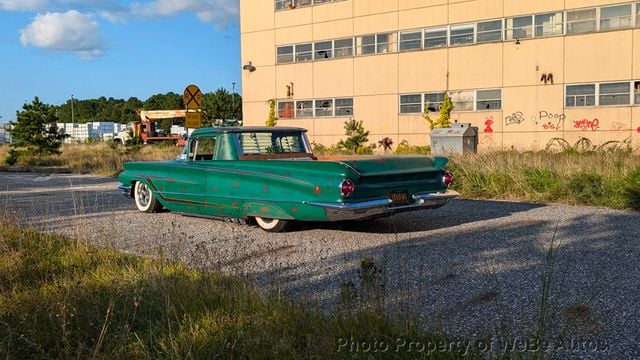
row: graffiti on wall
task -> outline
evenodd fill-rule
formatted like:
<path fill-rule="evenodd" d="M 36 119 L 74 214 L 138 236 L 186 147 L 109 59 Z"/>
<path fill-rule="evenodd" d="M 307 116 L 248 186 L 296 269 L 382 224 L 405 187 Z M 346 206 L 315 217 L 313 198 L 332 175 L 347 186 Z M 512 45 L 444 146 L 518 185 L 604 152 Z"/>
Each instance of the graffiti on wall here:
<path fill-rule="evenodd" d="M 545 130 L 562 130 L 566 116 L 565 114 L 556 113 L 545 111 L 538 111 L 538 117 L 533 117 L 537 120 L 535 121 L 540 120 L 542 123 L 542 128 Z"/>
<path fill-rule="evenodd" d="M 612 125 L 612 129 L 615 130 L 620 131 L 624 131 L 629 130 L 628 126 L 625 124 L 621 122 L 614 122 Z"/>
<path fill-rule="evenodd" d="M 490 116 L 486 118 L 484 122 L 485 127 L 483 131 L 486 133 L 492 133 L 493 131 L 492 126 L 494 122 L 492 116 Z"/>
<path fill-rule="evenodd" d="M 599 121 L 597 118 L 592 120 L 589 120 L 585 118 L 586 119 L 576 120 L 574 122 L 574 128 L 579 129 L 583 131 L 596 131 L 599 127 Z"/>
<path fill-rule="evenodd" d="M 520 125 L 525 120 L 521 111 L 517 111 L 519 112 L 511 113 L 513 114 L 506 117 L 505 118 L 505 124 L 506 126 L 511 125 Z"/>

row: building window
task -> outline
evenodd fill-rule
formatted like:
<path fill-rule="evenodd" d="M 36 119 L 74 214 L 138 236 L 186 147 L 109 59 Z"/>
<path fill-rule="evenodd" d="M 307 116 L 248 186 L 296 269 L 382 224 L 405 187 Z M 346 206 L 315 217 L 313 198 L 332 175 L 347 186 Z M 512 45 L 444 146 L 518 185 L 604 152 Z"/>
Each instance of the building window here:
<path fill-rule="evenodd" d="M 310 6 L 312 2 L 312 0 L 292 0 L 295 6 L 293 7 L 301 7 Z"/>
<path fill-rule="evenodd" d="M 278 102 L 278 117 L 284 119 L 290 119 L 294 118 L 295 113 L 294 112 L 294 102 L 292 101 L 280 101 L 282 102 Z"/>
<path fill-rule="evenodd" d="M 636 27 L 640 27 L 640 2 L 639 2 L 635 4 L 636 10 L 636 16 L 635 25 Z"/>
<path fill-rule="evenodd" d="M 278 64 L 284 63 L 288 63 L 293 62 L 294 58 L 293 53 L 293 46 L 283 46 L 277 48 L 277 59 L 276 59 Z"/>
<path fill-rule="evenodd" d="M 579 10 L 571 11 L 567 11 L 567 34 L 580 34 L 585 33 L 592 32 L 596 31 L 596 9 L 595 8 L 591 9 Z"/>
<path fill-rule="evenodd" d="M 393 35 L 391 34 L 377 34 L 376 37 L 376 53 L 384 53 L 396 51 L 395 50 L 393 46 Z"/>
<path fill-rule="evenodd" d="M 533 16 L 525 16 L 523 17 L 519 17 L 506 19 L 506 27 L 505 36 L 506 40 L 522 39 L 529 38 L 533 36 Z"/>
<path fill-rule="evenodd" d="M 634 104 L 636 105 L 640 105 L 640 81 L 636 81 L 634 84 Z"/>
<path fill-rule="evenodd" d="M 298 44 L 300 45 L 295 45 L 295 61 L 297 62 L 308 61 L 312 60 L 312 44 Z"/>
<path fill-rule="evenodd" d="M 454 91 L 449 93 L 449 96 L 452 102 L 455 111 L 474 111 L 474 91 Z"/>
<path fill-rule="evenodd" d="M 318 42 L 314 44 L 314 59 L 317 60 L 321 60 L 328 59 L 332 58 L 332 41 L 324 41 L 322 42 Z"/>
<path fill-rule="evenodd" d="M 566 101 L 565 103 L 566 107 L 574 107 L 595 106 L 595 84 L 586 84 L 582 85 L 566 85 Z"/>
<path fill-rule="evenodd" d="M 447 47 L 447 28 L 438 28 L 436 29 L 426 29 L 424 32 L 424 48 L 428 48 Z"/>
<path fill-rule="evenodd" d="M 493 20 L 495 21 L 479 22 L 477 25 L 477 43 L 485 42 L 489 42 L 502 41 L 503 25 L 502 20 Z"/>
<path fill-rule="evenodd" d="M 599 105 L 630 105 L 630 82 L 621 82 L 619 83 L 608 83 L 599 85 Z"/>
<path fill-rule="evenodd" d="M 449 43 L 451 46 L 469 44 L 474 43 L 474 26 L 469 24 L 466 25 L 452 26 L 450 32 L 450 38 Z"/>
<path fill-rule="evenodd" d="M 494 110 L 501 109 L 501 89 L 494 89 L 490 90 L 477 90 L 477 99 L 476 108 L 478 111 L 489 110 Z"/>
<path fill-rule="evenodd" d="M 333 100 L 331 99 L 322 99 L 318 100 L 315 100 L 315 116 L 318 117 L 328 117 L 333 116 Z"/>
<path fill-rule="evenodd" d="M 420 49 L 422 48 L 422 31 L 414 31 L 410 32 L 401 32 L 399 38 L 399 51 L 406 51 Z"/>
<path fill-rule="evenodd" d="M 400 113 L 402 114 L 421 113 L 422 109 L 422 96 L 419 94 L 411 94 L 407 95 L 400 95 Z"/>
<path fill-rule="evenodd" d="M 564 21 L 563 23 L 564 15 L 561 11 L 558 13 L 549 13 L 545 14 L 535 15 L 535 36 L 540 37 L 558 35 L 562 35 L 564 32 Z"/>
<path fill-rule="evenodd" d="M 375 39 L 375 35 L 365 35 L 367 36 L 362 36 L 357 38 L 358 40 L 358 55 L 363 55 L 374 54 L 376 51 Z"/>
<path fill-rule="evenodd" d="M 630 28 L 632 25 L 631 8 L 631 4 L 616 6 L 606 7 L 600 8 L 600 31 L 609 30 Z"/>
<path fill-rule="evenodd" d="M 353 98 L 344 98 L 340 99 L 335 99 L 335 116 L 349 116 L 353 115 Z"/>
<path fill-rule="evenodd" d="M 444 101 L 444 93 L 442 92 L 439 92 L 435 93 L 428 93 L 424 94 L 424 102 L 425 106 L 429 112 L 436 112 L 440 111 L 441 108 Z"/>
<path fill-rule="evenodd" d="M 306 118 L 313 117 L 313 101 L 311 100 L 307 100 L 305 101 L 296 101 L 296 118 Z"/>
<path fill-rule="evenodd" d="M 278 11 L 287 9 L 291 4 L 292 6 L 292 0 L 275 0 L 275 10 Z"/>
<path fill-rule="evenodd" d="M 334 47 L 334 55 L 336 58 L 341 57 L 348 57 L 353 56 L 353 38 L 347 38 L 349 39 L 345 39 L 335 40 Z"/>

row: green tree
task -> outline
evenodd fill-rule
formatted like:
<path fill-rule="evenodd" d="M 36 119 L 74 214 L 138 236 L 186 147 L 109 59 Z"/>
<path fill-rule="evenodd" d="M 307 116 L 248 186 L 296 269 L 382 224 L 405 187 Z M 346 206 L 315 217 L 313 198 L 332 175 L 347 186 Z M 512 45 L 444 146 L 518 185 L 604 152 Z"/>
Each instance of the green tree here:
<path fill-rule="evenodd" d="M 24 103 L 22 111 L 17 111 L 17 120 L 13 127 L 10 131 L 13 141 L 11 145 L 14 149 L 21 148 L 26 149 L 29 153 L 38 155 L 47 154 L 60 154 L 60 147 L 66 135 L 59 131 L 56 125 L 55 107 L 41 102 L 39 98 L 35 97 L 31 104 Z"/>
<path fill-rule="evenodd" d="M 229 123 L 221 120 L 242 120 L 242 98 L 236 93 L 231 93 L 221 87 L 212 93 L 205 93 L 203 96 L 203 101 L 202 108 L 205 120 L 216 125 L 223 125 Z"/>
<path fill-rule="evenodd" d="M 275 111 L 276 105 L 276 100 L 274 99 L 269 99 L 267 102 L 269 107 L 268 118 L 265 122 L 266 127 L 272 127 L 276 126 L 278 118 L 276 115 L 276 109 Z"/>
<path fill-rule="evenodd" d="M 368 139 L 369 131 L 364 130 L 363 122 L 361 119 L 360 121 L 353 119 L 345 121 L 344 125 L 345 133 L 348 136 L 346 140 L 340 140 L 337 145 L 352 152 L 353 154 L 370 152 L 371 147 L 366 147 L 362 144 L 368 143 Z M 376 145 L 371 145 L 374 147 Z"/>
<path fill-rule="evenodd" d="M 429 115 L 429 103 L 425 103 L 425 107 L 423 117 L 429 124 L 430 131 L 436 128 L 447 128 L 451 127 L 450 114 L 454 107 L 450 99 L 446 93 L 444 95 L 443 103 L 440 109 L 439 116 L 436 120 L 431 119 Z"/>

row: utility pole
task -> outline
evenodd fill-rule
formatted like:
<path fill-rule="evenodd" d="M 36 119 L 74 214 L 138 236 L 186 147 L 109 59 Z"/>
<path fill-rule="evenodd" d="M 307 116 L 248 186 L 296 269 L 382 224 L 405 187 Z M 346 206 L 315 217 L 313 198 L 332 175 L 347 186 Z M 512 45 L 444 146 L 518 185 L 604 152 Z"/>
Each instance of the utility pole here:
<path fill-rule="evenodd" d="M 237 83 L 233 82 L 232 83 L 232 114 L 231 114 L 234 119 L 235 119 L 235 84 Z"/>
<path fill-rule="evenodd" d="M 72 124 L 75 123 L 74 112 L 74 96 L 75 95 L 71 94 L 71 110 Z"/>

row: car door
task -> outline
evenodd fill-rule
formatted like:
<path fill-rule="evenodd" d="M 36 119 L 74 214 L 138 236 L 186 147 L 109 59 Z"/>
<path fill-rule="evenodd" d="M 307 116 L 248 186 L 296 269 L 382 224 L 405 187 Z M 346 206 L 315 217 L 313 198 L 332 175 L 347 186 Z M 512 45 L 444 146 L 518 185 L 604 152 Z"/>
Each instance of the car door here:
<path fill-rule="evenodd" d="M 176 166 L 168 170 L 167 190 L 168 188 L 167 200 L 173 202 L 176 209 L 183 212 L 205 215 L 209 213 L 208 209 L 209 205 L 207 201 L 207 173 L 206 169 L 214 158 L 216 145 L 216 135 L 206 135 L 192 138 L 187 145 L 189 147 L 186 158 L 176 162 Z"/>

